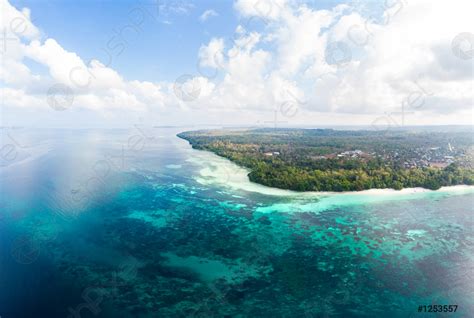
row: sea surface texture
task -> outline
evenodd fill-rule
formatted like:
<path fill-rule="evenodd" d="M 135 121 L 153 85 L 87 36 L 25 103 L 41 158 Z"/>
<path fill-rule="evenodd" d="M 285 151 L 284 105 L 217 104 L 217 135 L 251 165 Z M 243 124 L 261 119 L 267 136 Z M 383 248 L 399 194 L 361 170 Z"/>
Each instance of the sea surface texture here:
<path fill-rule="evenodd" d="M 329 194 L 299 193 L 263 187 L 249 182 L 245 170 L 213 154 L 192 149 L 187 142 L 176 137 L 177 129 L 135 127 L 129 130 L 86 131 L 12 129 L 3 133 L 0 176 L 0 314 L 2 318 L 19 317 L 470 317 L 474 314 L 473 274 L 474 258 L 473 189 L 468 187 L 445 188 L 438 191 L 409 190 L 400 192 L 380 190 L 357 193 Z M 458 305 L 456 313 L 418 313 L 419 305 Z"/>

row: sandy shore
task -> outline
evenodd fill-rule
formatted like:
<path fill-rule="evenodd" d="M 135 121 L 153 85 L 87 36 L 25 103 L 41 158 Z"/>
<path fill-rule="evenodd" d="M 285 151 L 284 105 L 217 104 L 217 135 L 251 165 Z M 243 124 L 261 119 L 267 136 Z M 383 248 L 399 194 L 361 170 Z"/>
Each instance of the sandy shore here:
<path fill-rule="evenodd" d="M 316 197 L 339 196 L 356 196 L 373 197 L 404 196 L 431 193 L 474 193 L 474 186 L 460 185 L 457 186 L 443 187 L 437 190 L 432 190 L 421 188 L 406 188 L 401 190 L 387 189 L 373 189 L 361 191 L 339 192 L 298 192 L 289 190 L 274 188 L 251 182 L 248 177 L 249 170 L 245 168 L 241 167 L 227 159 L 219 156 L 211 152 L 198 150 L 193 150 L 191 156 L 188 161 L 201 167 L 199 171 L 199 175 L 194 178 L 201 184 L 213 184 L 231 188 L 237 190 L 260 193 L 265 195 L 299 197 L 302 198 Z"/>

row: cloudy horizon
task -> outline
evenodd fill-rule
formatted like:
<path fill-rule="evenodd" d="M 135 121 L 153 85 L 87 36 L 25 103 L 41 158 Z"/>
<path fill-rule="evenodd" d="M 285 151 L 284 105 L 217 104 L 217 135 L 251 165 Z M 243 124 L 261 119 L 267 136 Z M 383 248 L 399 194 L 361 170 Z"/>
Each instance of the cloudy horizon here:
<path fill-rule="evenodd" d="M 1 57 L 2 126 L 22 125 L 48 127 L 127 127 L 138 121 L 158 126 L 203 124 L 257 126 L 293 126 L 364 125 L 397 127 L 417 125 L 472 125 L 474 36 L 470 17 L 474 4 L 468 1 L 426 1 L 398 0 L 383 2 L 271 0 L 201 1 L 145 1 L 119 6 L 111 2 L 99 4 L 87 1 L 81 4 L 53 1 L 53 5 L 27 1 L 0 0 L 2 10 Z"/>

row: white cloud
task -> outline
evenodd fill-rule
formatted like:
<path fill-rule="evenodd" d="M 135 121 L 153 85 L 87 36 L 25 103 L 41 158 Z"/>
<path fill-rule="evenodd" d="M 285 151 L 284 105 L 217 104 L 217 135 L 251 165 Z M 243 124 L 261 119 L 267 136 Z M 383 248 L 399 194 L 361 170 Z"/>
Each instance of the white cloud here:
<path fill-rule="evenodd" d="M 173 24 L 176 17 L 181 16 L 185 16 L 189 15 L 191 11 L 196 7 L 191 1 L 187 0 L 174 0 L 172 1 L 154 1 L 158 7 L 159 16 L 159 21 L 164 24 L 169 25 Z"/>
<path fill-rule="evenodd" d="M 301 78 L 296 82 L 299 87 L 304 88 L 305 94 L 309 99 L 307 103 L 301 103 L 301 107 L 313 111 L 323 111 L 352 114 L 356 113 L 377 115 L 386 112 L 400 112 L 402 103 L 410 109 L 427 124 L 441 113 L 470 111 L 472 107 L 472 60 L 464 61 L 453 54 L 450 43 L 457 34 L 470 30 L 469 3 L 463 0 L 451 3 L 426 1 L 397 2 L 386 8 L 379 23 L 370 16 L 366 18 L 346 5 L 336 7 L 331 10 L 318 10 L 302 5 L 289 4 L 283 1 L 262 1 L 240 0 L 234 5 L 242 15 L 264 17 L 266 24 L 266 33 L 262 35 L 276 45 L 272 55 L 275 62 L 272 72 L 288 79 Z M 419 97 L 420 106 L 414 109 L 413 96 Z M 267 10 L 256 10 L 259 5 Z M 345 63 L 333 63 L 339 60 Z"/>
<path fill-rule="evenodd" d="M 7 108 L 26 107 L 48 109 L 48 94 L 51 94 L 50 89 L 58 85 L 74 95 L 72 109 L 78 110 L 85 109 L 98 112 L 102 114 L 119 109 L 123 111 L 147 111 L 163 107 L 166 96 L 164 86 L 158 83 L 125 80 L 118 72 L 96 60 L 85 61 L 75 53 L 66 50 L 55 40 L 50 38 L 43 41 L 38 38 L 39 30 L 28 20 L 23 23 L 31 30 L 17 37 L 13 43 L 9 43 L 8 50 L 2 56 L 2 67 L 0 71 L 0 79 L 7 87 L 1 89 L 3 105 Z M 30 17 L 28 9 L 23 9 L 23 13 L 6 3 L 2 3 L 6 10 L 7 16 L 14 18 L 20 16 L 26 19 Z M 30 59 L 47 68 L 47 75 L 33 74 L 24 61 Z M 10 28 L 8 21 L 1 20 L 3 24 Z"/>
<path fill-rule="evenodd" d="M 280 18 L 285 15 L 285 12 L 288 12 L 288 2 L 285 0 L 237 0 L 234 4 L 235 9 L 242 15 L 245 17 L 256 17 L 260 18 L 264 20 L 276 20 Z"/>
<path fill-rule="evenodd" d="M 223 66 L 224 52 L 224 39 L 220 38 L 214 38 L 206 45 L 202 45 L 199 50 L 199 54 L 198 54 L 200 66 L 207 67 L 215 68 L 219 68 Z"/>
<path fill-rule="evenodd" d="M 200 21 L 203 22 L 207 21 L 209 18 L 213 17 L 217 17 L 219 15 L 216 11 L 212 9 L 207 9 L 209 10 L 204 11 L 199 18 Z"/>
<path fill-rule="evenodd" d="M 382 113 L 384 111 L 400 111 L 402 103 L 412 94 L 419 94 L 424 101 L 423 106 L 414 109 L 411 102 L 405 105 L 412 110 L 427 115 L 441 111 L 437 105 L 441 99 L 446 108 L 454 111 L 471 108 L 472 104 L 465 102 L 472 98 L 471 80 L 472 76 L 472 61 L 462 61 L 451 52 L 451 41 L 459 32 L 470 29 L 470 16 L 464 2 L 451 3 L 424 1 L 411 1 L 409 5 L 396 9 L 388 8 L 385 13 L 387 25 L 367 23 L 367 27 L 363 26 L 358 17 L 352 17 L 356 25 L 368 30 L 369 42 L 362 47 L 354 44 L 361 43 L 341 36 L 343 17 L 330 33 L 335 32 L 335 39 L 344 41 L 350 46 L 353 55 L 359 51 L 357 59 L 360 63 L 338 70 L 338 82 L 328 88 L 324 80 L 315 86 L 315 96 L 319 91 L 330 89 L 331 93 L 326 102 L 333 111 L 344 112 Z M 454 17 L 447 23 L 439 23 L 448 17 Z M 469 69 L 471 69 L 471 76 L 467 75 Z"/>
<path fill-rule="evenodd" d="M 9 37 L 13 37 L 29 39 L 34 39 L 39 37 L 40 33 L 39 29 L 31 23 L 31 11 L 27 8 L 23 8 L 20 10 L 18 10 L 14 7 L 6 0 L 0 0 L 1 18 L 0 22 L 0 26 L 2 33 L 5 31 Z"/>
<path fill-rule="evenodd" d="M 175 81 L 158 82 L 127 80 L 117 71 L 97 60 L 85 61 L 77 54 L 66 50 L 54 39 L 41 39 L 41 31 L 31 22 L 29 9 L 18 10 L 1 0 L 8 19 L 22 16 L 27 27 L 21 34 L 11 33 L 12 40 L 3 56 L 0 79 L 6 87 L 1 89 L 6 106 L 10 108 L 48 108 L 46 95 L 50 86 L 57 83 L 68 86 L 74 93 L 73 109 L 82 109 L 103 114 L 134 112 L 157 112 L 164 118 L 182 118 L 199 119 L 191 113 L 202 114 L 202 118 L 221 118 L 225 121 L 249 124 L 255 123 L 264 111 L 271 120 L 271 111 L 278 110 L 289 102 L 296 104 L 304 118 L 292 117 L 290 123 L 315 123 L 309 114 L 317 114 L 317 118 L 334 118 L 339 125 L 345 119 L 349 125 L 356 114 L 366 124 L 386 112 L 399 112 L 403 102 L 412 114 L 407 123 L 466 123 L 472 110 L 473 95 L 472 86 L 473 59 L 462 59 L 452 52 L 452 41 L 459 33 L 471 31 L 470 14 L 473 5 L 466 1 L 438 2 L 423 0 L 396 3 L 385 11 L 379 21 L 349 5 L 339 5 L 331 9 L 315 9 L 296 1 L 274 0 L 236 0 L 234 6 L 242 19 L 233 34 L 226 37 L 214 37 L 199 48 L 197 74 L 184 76 Z M 31 59 L 46 67 L 48 74 L 36 74 L 27 67 L 26 59 Z M 167 9 L 176 13 L 186 13 L 191 7 L 183 5 Z M 214 10 L 207 10 L 201 16 L 202 22 L 215 14 Z M 11 28 L 7 20 L 2 20 L 2 28 Z M 254 24 L 254 18 L 260 19 L 261 25 Z M 236 111 L 246 111 L 240 116 L 235 116 Z M 211 69 L 207 77 L 204 71 L 207 67 Z"/>
<path fill-rule="evenodd" d="M 28 94 L 22 89 L 18 89 L 6 87 L 0 88 L 2 97 L 4 101 L 5 105 L 8 105 L 12 107 L 16 107 L 28 109 L 42 108 L 45 102 L 40 97 Z"/>
<path fill-rule="evenodd" d="M 284 19 L 282 26 L 279 27 L 276 33 L 276 39 L 278 43 L 279 67 L 283 74 L 289 75 L 293 75 L 301 69 L 305 63 L 309 63 L 321 57 L 327 42 L 326 35 L 321 33 L 321 29 L 328 27 L 335 17 L 332 12 L 324 10 L 316 11 L 303 7 L 293 14 L 288 14 Z"/>

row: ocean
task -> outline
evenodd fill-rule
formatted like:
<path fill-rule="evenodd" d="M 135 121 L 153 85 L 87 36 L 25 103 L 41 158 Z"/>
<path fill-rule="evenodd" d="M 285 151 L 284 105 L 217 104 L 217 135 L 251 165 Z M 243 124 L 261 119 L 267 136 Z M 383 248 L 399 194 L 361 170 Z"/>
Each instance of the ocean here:
<path fill-rule="evenodd" d="M 175 135 L 187 128 L 145 128 L 137 126 L 127 130 L 95 130 L 3 129 L 0 169 L 0 317 L 381 317 L 433 317 L 433 313 L 419 313 L 419 306 L 457 305 L 456 312 L 441 313 L 439 317 L 471 317 L 474 310 L 474 262 L 473 187 L 444 188 L 438 191 L 408 190 L 401 191 L 375 190 L 358 193 L 299 193 L 265 187 L 248 182 L 245 169 L 211 153 L 196 150 Z"/>

